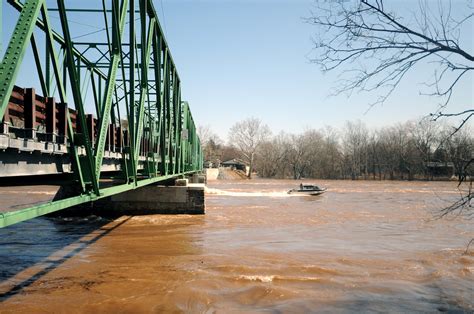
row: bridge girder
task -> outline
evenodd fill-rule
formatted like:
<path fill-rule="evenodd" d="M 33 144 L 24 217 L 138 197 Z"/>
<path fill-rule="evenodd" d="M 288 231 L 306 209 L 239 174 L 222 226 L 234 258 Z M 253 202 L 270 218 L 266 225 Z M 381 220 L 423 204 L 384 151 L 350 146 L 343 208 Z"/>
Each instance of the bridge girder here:
<path fill-rule="evenodd" d="M 0 228 L 8 225 L 68 207 L 150 184 L 202 170 L 202 153 L 193 118 L 188 103 L 181 101 L 181 82 L 155 10 L 152 0 L 101 0 L 99 8 L 71 8 L 62 0 L 57 0 L 57 7 L 48 7 L 45 0 L 7 0 L 20 13 L 0 66 L 0 119 L 7 127 L 11 122 L 8 115 L 11 97 L 18 80 L 27 50 L 32 49 L 40 89 L 45 99 L 56 98 L 71 109 L 66 110 L 66 125 L 67 150 L 76 183 L 80 186 L 81 194 L 69 198 L 13 212 L 0 213 Z M 106 145 L 110 149 L 110 136 L 115 127 L 120 128 L 120 180 L 112 186 L 102 187 L 101 182 Z M 75 38 L 83 37 L 72 24 L 69 14 L 96 15 L 94 19 L 100 18 L 105 28 L 91 35 L 95 40 L 74 43 Z M 88 107 L 92 107 L 96 116 L 91 127 L 87 112 Z M 59 15 L 60 27 L 54 27 L 51 18 L 53 13 Z M 33 115 L 33 128 L 41 128 Z M 53 117 L 53 134 L 56 130 L 56 122 Z M 39 36 L 45 39 L 43 45 L 38 40 Z"/>

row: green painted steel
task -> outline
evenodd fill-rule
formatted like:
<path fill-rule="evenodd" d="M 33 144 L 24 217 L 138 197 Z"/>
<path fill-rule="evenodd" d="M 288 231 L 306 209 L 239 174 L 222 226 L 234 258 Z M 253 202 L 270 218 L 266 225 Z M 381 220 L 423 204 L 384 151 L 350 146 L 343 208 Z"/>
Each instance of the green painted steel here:
<path fill-rule="evenodd" d="M 151 184 L 175 178 L 177 176 L 171 175 L 166 176 L 162 176 L 152 179 L 139 181 L 137 186 L 130 184 L 124 184 L 119 186 L 102 189 L 100 196 L 92 194 L 86 195 L 84 194 L 56 201 L 50 202 L 32 207 L 10 212 L 0 213 L 0 228 L 6 227 L 17 223 L 61 210 L 73 206 L 98 200 L 99 199 L 107 197 Z M 188 172 L 183 172 L 182 175 L 192 174 L 197 171 L 193 170 Z"/>
<path fill-rule="evenodd" d="M 1 39 L 3 36 L 2 28 L 2 24 L 0 21 L 0 56 L 2 55 L 3 48 L 3 44 Z M 3 15 L 3 3 L 4 2 L 0 1 L 0 20 L 1 22 L 2 21 Z"/>
<path fill-rule="evenodd" d="M 25 4 L 21 12 L 3 59 L 0 65 L 0 116 L 2 118 L 7 107 L 21 64 L 32 35 L 36 20 L 37 20 L 43 0 L 28 0 Z"/>
<path fill-rule="evenodd" d="M 152 0 L 119 0 L 87 2 L 91 7 L 78 8 L 78 2 L 57 0 L 57 6 L 48 8 L 45 0 L 6 0 L 20 13 L 0 67 L 0 121 L 2 120 L 15 84 L 21 85 L 20 68 L 27 49 L 32 50 L 40 89 L 45 97 L 55 97 L 75 110 L 74 118 L 67 110 L 67 145 L 74 171 L 75 183 L 81 190 L 80 194 L 29 208 L 0 214 L 0 228 L 72 206 L 92 201 L 146 185 L 202 171 L 203 157 L 193 118 L 188 103 L 181 101 L 181 81 L 159 22 Z M 121 169 L 112 175 L 101 172 L 105 154 L 111 150 L 111 129 L 120 129 L 120 137 Z M 105 26 L 98 34 L 89 35 L 93 40 L 84 40 L 85 35 L 75 32 L 77 26 L 72 24 L 71 14 L 94 14 L 94 19 L 101 18 Z M 88 126 L 88 112 L 96 115 L 96 128 Z M 50 11 L 59 16 L 59 27 L 53 27 Z"/>
<path fill-rule="evenodd" d="M 117 33 L 112 34 L 114 39 L 111 48 L 111 54 L 112 58 L 108 73 L 109 80 L 107 80 L 105 89 L 104 98 L 100 106 L 99 113 L 100 111 L 99 128 L 98 126 L 99 132 L 96 151 L 95 149 L 95 163 L 94 168 L 96 177 L 100 176 L 100 169 L 102 165 L 103 156 L 110 119 L 112 103 L 112 98 L 114 94 L 117 71 L 121 57 L 120 56 L 120 48 L 119 48 L 122 37 L 125 21 L 127 9 L 127 1 L 124 1 L 120 14 L 120 21 L 117 22 L 115 18 L 113 20 L 113 25 L 119 24 L 118 30 L 114 27 Z M 115 17 L 118 13 L 118 9 L 117 1 L 114 0 L 113 13 L 112 13 Z"/>

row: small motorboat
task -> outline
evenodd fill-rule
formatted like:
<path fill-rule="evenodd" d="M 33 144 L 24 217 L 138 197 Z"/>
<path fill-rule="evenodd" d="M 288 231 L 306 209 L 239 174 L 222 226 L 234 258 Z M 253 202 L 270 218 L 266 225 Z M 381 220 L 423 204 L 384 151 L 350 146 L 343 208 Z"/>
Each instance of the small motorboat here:
<path fill-rule="evenodd" d="M 308 185 L 300 184 L 300 185 L 299 189 L 292 189 L 287 192 L 288 194 L 303 195 L 308 195 L 315 196 L 323 194 L 327 189 L 325 188 L 320 188 L 319 186 L 313 185 Z"/>

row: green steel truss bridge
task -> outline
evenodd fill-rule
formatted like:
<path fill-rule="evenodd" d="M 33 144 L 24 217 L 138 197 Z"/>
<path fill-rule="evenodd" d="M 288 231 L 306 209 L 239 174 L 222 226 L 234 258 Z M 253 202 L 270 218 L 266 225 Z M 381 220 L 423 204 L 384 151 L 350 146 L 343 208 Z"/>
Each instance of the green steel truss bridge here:
<path fill-rule="evenodd" d="M 202 171 L 202 151 L 188 103 L 181 100 L 181 82 L 159 22 L 152 0 L 107 0 L 85 1 L 8 0 L 2 1 L 4 15 L 7 7 L 18 14 L 15 19 L 3 17 L 1 21 L 6 35 L 5 21 L 15 21 L 16 25 L 8 25 L 11 35 L 8 43 L 2 43 L 0 74 L 0 176 L 3 183 L 28 177 L 28 182 L 37 178 L 52 178 L 71 182 L 79 188 L 77 194 L 19 210 L 0 209 L 0 228 L 63 209 L 155 183 Z"/>

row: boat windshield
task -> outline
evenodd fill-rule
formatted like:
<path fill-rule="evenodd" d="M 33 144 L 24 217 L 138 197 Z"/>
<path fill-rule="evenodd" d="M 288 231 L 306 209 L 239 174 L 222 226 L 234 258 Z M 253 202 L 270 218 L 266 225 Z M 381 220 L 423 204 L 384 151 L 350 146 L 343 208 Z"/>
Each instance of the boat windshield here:
<path fill-rule="evenodd" d="M 302 188 L 304 190 L 319 190 L 320 188 L 318 186 L 312 185 L 303 185 Z"/>

